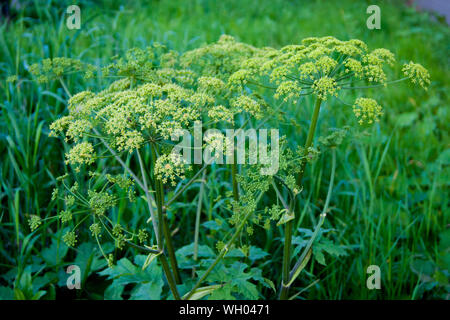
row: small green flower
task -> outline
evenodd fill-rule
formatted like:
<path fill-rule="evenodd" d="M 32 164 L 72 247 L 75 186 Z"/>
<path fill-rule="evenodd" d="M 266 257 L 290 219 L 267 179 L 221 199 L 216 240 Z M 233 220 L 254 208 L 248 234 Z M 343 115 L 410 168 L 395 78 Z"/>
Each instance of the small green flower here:
<path fill-rule="evenodd" d="M 113 227 L 112 232 L 115 237 L 117 237 L 123 234 L 123 229 L 121 225 L 119 224 L 117 224 Z"/>
<path fill-rule="evenodd" d="M 66 164 L 76 164 L 74 165 L 83 164 L 91 164 L 94 162 L 96 155 L 93 148 L 92 144 L 88 142 L 81 142 L 73 147 L 66 155 Z"/>
<path fill-rule="evenodd" d="M 73 195 L 69 195 L 65 197 L 65 203 L 67 208 L 68 208 L 74 205 L 75 201 L 75 197 Z"/>
<path fill-rule="evenodd" d="M 114 265 L 114 258 L 113 254 L 109 254 L 107 258 L 107 263 L 109 268 L 112 268 Z"/>
<path fill-rule="evenodd" d="M 63 224 L 68 222 L 72 220 L 72 212 L 69 210 L 65 210 L 67 211 L 62 211 L 59 213 L 59 217 L 61 220 L 61 221 Z"/>
<path fill-rule="evenodd" d="M 199 79 L 198 77 L 198 82 L 200 91 L 211 94 L 220 94 L 224 91 L 225 87 L 225 83 L 220 79 L 213 77 L 200 77 Z"/>
<path fill-rule="evenodd" d="M 368 98 L 358 98 L 353 106 L 353 111 L 355 115 L 359 120 L 359 124 L 367 123 L 369 124 L 379 121 L 379 117 L 383 114 L 382 108 L 374 99 Z"/>
<path fill-rule="evenodd" d="M 243 254 L 247 257 L 248 257 L 250 250 L 250 246 L 248 245 L 242 245 L 240 249 Z"/>
<path fill-rule="evenodd" d="M 216 245 L 217 250 L 220 252 L 226 247 L 226 244 L 222 241 L 218 241 Z"/>
<path fill-rule="evenodd" d="M 31 231 L 33 231 L 37 229 L 41 224 L 42 222 L 40 217 L 36 215 L 31 215 L 30 219 L 28 221 Z"/>
<path fill-rule="evenodd" d="M 282 99 L 286 102 L 290 99 L 298 99 L 301 93 L 302 89 L 296 81 L 283 81 L 277 88 L 274 97 L 278 100 L 281 96 L 285 97 Z M 294 104 L 298 101 L 294 100 L 293 102 Z"/>
<path fill-rule="evenodd" d="M 430 75 L 428 71 L 420 64 L 411 62 L 409 63 L 404 65 L 402 69 L 403 73 L 409 78 L 410 78 L 411 82 L 415 84 L 417 83 L 426 90 L 427 90 L 427 88 L 430 83 Z"/>
<path fill-rule="evenodd" d="M 263 116 L 260 103 L 254 99 L 246 95 L 242 95 L 237 98 L 231 101 L 231 105 L 239 110 L 245 111 L 252 115 L 257 119 L 261 119 Z"/>
<path fill-rule="evenodd" d="M 142 229 L 140 229 L 138 233 L 138 234 L 137 238 L 138 236 L 139 241 L 141 244 L 146 242 L 149 236 L 148 232 L 146 230 Z"/>
<path fill-rule="evenodd" d="M 104 191 L 98 192 L 90 190 L 88 192 L 88 199 L 89 205 L 95 215 L 102 215 L 104 214 L 106 210 L 115 206 L 116 204 L 116 199 L 114 195 L 110 195 L 110 194 Z"/>
<path fill-rule="evenodd" d="M 101 228 L 100 224 L 98 223 L 95 223 L 91 224 L 89 228 L 93 237 L 99 237 L 102 235 L 100 234 L 102 229 Z"/>
<path fill-rule="evenodd" d="M 277 221 L 280 217 L 284 211 L 279 205 L 274 205 L 269 209 L 269 213 L 268 211 L 271 220 Z"/>
<path fill-rule="evenodd" d="M 59 190 L 57 187 L 55 187 L 52 192 L 52 195 L 51 199 L 52 201 L 56 200 L 58 196 Z"/>
<path fill-rule="evenodd" d="M 228 123 L 234 124 L 234 112 L 231 110 L 221 105 L 217 105 L 219 106 L 215 106 L 208 110 L 208 116 L 214 121 L 221 121 L 230 122 Z"/>
<path fill-rule="evenodd" d="M 118 234 L 117 236 L 116 234 L 115 242 L 115 246 L 119 249 L 123 249 L 125 245 L 125 240 L 126 242 L 125 235 L 123 234 Z"/>
<path fill-rule="evenodd" d="M 271 219 L 267 218 L 264 223 L 264 229 L 269 230 L 270 230 L 271 224 Z"/>
<path fill-rule="evenodd" d="M 77 241 L 77 237 L 74 231 L 69 231 L 63 236 L 63 240 L 66 245 L 70 247 L 74 247 L 76 245 Z"/>
<path fill-rule="evenodd" d="M 339 88 L 337 85 L 336 81 L 334 79 L 327 76 L 325 76 L 313 82 L 312 88 L 315 94 L 317 94 L 318 98 L 322 99 L 323 100 L 327 100 L 328 95 L 332 95 L 337 96 L 337 91 Z"/>
<path fill-rule="evenodd" d="M 155 176 L 159 179 L 164 183 L 170 182 L 172 186 L 176 186 L 176 178 L 185 179 L 185 174 L 186 166 L 183 160 L 179 154 L 175 153 L 171 153 L 166 155 L 161 155 L 157 160 L 155 164 Z"/>

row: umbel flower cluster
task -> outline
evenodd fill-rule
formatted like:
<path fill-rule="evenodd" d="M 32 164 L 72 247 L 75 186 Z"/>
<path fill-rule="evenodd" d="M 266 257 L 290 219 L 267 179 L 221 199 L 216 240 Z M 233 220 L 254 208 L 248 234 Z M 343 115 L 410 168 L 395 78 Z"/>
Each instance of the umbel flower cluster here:
<path fill-rule="evenodd" d="M 50 124 L 51 136 L 62 136 L 70 148 L 65 157 L 65 164 L 74 170 L 58 178 L 52 198 L 62 200 L 64 209 L 56 216 L 64 227 L 71 226 L 62 238 L 68 246 L 77 244 L 77 228 L 85 221 L 91 221 L 89 232 L 97 241 L 110 266 L 114 260 L 102 250 L 99 239 L 106 234 L 114 239 L 116 247 L 120 249 L 128 244 L 157 253 L 175 298 L 178 292 L 171 284 L 171 272 L 164 263 L 166 246 L 174 274 L 173 278 L 178 282 L 177 266 L 169 231 L 163 215 L 179 193 L 168 200 L 166 190 L 182 184 L 189 186 L 204 169 L 189 167 L 182 158 L 171 152 L 174 145 L 170 138 L 183 130 L 191 130 L 195 121 L 200 121 L 212 128 L 245 128 L 249 124 L 257 126 L 282 116 L 281 108 L 290 104 L 299 104 L 301 97 L 312 96 L 316 102 L 306 143 L 296 141 L 288 143 L 286 136 L 280 139 L 279 172 L 266 176 L 259 174 L 260 164 L 243 166 L 238 174 L 237 165 L 233 164 L 231 172 L 233 189 L 226 193 L 229 224 L 237 229 L 227 244 L 221 241 L 217 245 L 220 261 L 243 230 L 253 235 L 255 223 L 269 229 L 273 225 L 288 225 L 295 217 L 295 198 L 302 190 L 301 179 L 306 164 L 316 159 L 324 148 L 337 148 L 348 129 L 335 130 L 330 136 L 318 138 L 318 145 L 314 145 L 313 138 L 321 103 L 334 97 L 337 106 L 344 104 L 340 98 L 343 91 L 380 87 L 403 80 L 408 80 L 426 89 L 430 82 L 430 76 L 425 68 L 419 64 L 410 62 L 402 66 L 403 79 L 387 80 L 395 70 L 396 58 L 392 52 L 382 48 L 370 50 L 364 42 L 355 39 L 344 41 L 332 37 L 308 38 L 297 45 L 289 45 L 278 49 L 267 47 L 259 48 L 236 41 L 233 37 L 224 34 L 217 42 L 180 54 L 156 43 L 145 49 L 133 48 L 100 70 L 76 60 L 63 58 L 47 59 L 40 64 L 31 66 L 30 71 L 40 83 L 58 79 L 68 95 L 68 113 Z M 123 193 L 130 202 L 143 198 L 147 203 L 154 231 L 150 235 L 145 225 L 138 230 L 130 230 L 110 219 L 109 212 L 117 209 L 119 200 L 124 200 Z M 117 79 L 97 92 L 87 90 L 72 95 L 65 84 L 64 75 L 79 71 L 86 77 L 96 76 L 103 80 Z M 378 121 L 383 114 L 383 107 L 372 98 L 358 96 L 351 106 L 357 122 L 362 125 Z M 275 201 L 259 210 L 259 201 L 271 189 L 276 195 Z M 30 225 L 32 232 L 43 224 L 39 216 L 31 216 Z M 204 142 L 217 147 L 222 145 L 216 136 L 208 136 Z M 194 292 L 205 278 L 206 273 L 189 294 Z M 281 188 L 287 191 L 289 201 L 283 198 Z M 280 106 L 272 107 L 274 100 Z M 291 262 L 288 255 L 284 263 Z M 282 273 L 286 277 L 287 266 Z M 286 278 L 284 283 L 293 282 Z"/>
<path fill-rule="evenodd" d="M 386 86 L 390 83 L 387 79 L 387 69 L 394 67 L 396 61 L 393 53 L 386 49 L 381 48 L 370 50 L 364 42 L 354 39 L 346 41 L 342 41 L 332 37 L 325 37 L 319 38 L 311 37 L 303 40 L 301 45 L 289 45 L 279 49 L 267 48 L 259 49 L 249 58 L 242 61 L 240 69 L 229 76 L 229 86 L 244 91 L 245 85 L 252 84 L 258 85 L 265 84 L 271 86 L 275 92 L 274 97 L 286 101 L 290 100 L 295 104 L 300 97 L 306 95 L 313 95 L 322 100 L 327 100 L 330 96 L 338 97 L 342 90 L 358 89 L 357 84 L 363 82 L 374 85 Z M 365 122 L 370 123 L 377 121 L 382 114 L 382 109 L 374 100 L 363 98 L 358 98 L 353 109 L 360 124 Z M 427 70 L 419 64 L 411 62 L 402 66 L 405 77 L 401 81 L 407 78 L 425 88 L 430 84 L 430 77 Z"/>
<path fill-rule="evenodd" d="M 84 167 L 91 169 L 89 179 L 100 179 L 101 189 L 110 191 L 81 190 L 76 183 L 71 187 L 63 182 L 71 177 L 67 175 L 60 177 L 60 186 L 54 190 L 54 198 L 64 199 L 66 209 L 59 213 L 58 217 L 64 225 L 70 222 L 74 211 L 81 207 L 92 214 L 93 220 L 90 230 L 93 236 L 100 236 L 102 227 L 108 227 L 100 219 L 106 220 L 105 212 L 115 206 L 118 197 L 114 194 L 114 186 L 118 190 L 127 190 L 130 201 L 134 200 L 134 179 L 128 176 L 129 171 L 125 170 L 121 174 L 113 176 L 105 169 L 102 174 L 94 172 L 99 161 L 105 158 L 105 152 L 112 152 L 117 156 L 134 154 L 147 146 L 157 146 L 160 152 L 154 160 L 154 176 L 164 184 L 175 186 L 178 180 L 185 179 L 185 174 L 190 168 L 163 143 L 169 144 L 171 136 L 181 129 L 190 129 L 193 122 L 197 120 L 212 123 L 224 122 L 234 124 L 235 114 L 246 113 L 260 118 L 260 105 L 246 96 L 240 96 L 230 101 L 223 96 L 227 94 L 227 86 L 220 78 L 201 75 L 194 71 L 182 67 L 177 53 L 165 50 L 164 46 L 157 44 L 144 50 L 135 48 L 128 51 L 123 58 L 114 58 L 114 62 L 102 69 L 104 76 L 120 77 L 101 92 L 83 91 L 71 96 L 68 101 L 68 114 L 50 124 L 50 136 L 63 136 L 66 143 L 72 145 L 65 156 L 65 164 L 71 166 L 77 174 Z M 59 59 L 45 60 L 42 66 L 37 64 L 32 66 L 32 72 L 40 82 L 51 79 L 50 74 L 63 82 L 64 72 L 74 67 L 85 73 L 82 62 Z M 120 231 L 110 233 L 117 240 L 116 244 L 122 247 L 125 240 L 131 240 L 135 234 L 130 232 L 131 238 L 126 239 Z M 69 231 L 63 239 L 69 246 L 76 243 L 76 233 Z M 39 217 L 34 216 L 30 222 L 33 230 L 39 226 Z M 51 69 L 52 65 L 58 66 L 56 71 Z M 86 65 L 90 73 L 92 69 L 91 65 Z M 114 228 L 111 221 L 109 228 Z M 129 184 L 123 183 L 124 178 Z"/>

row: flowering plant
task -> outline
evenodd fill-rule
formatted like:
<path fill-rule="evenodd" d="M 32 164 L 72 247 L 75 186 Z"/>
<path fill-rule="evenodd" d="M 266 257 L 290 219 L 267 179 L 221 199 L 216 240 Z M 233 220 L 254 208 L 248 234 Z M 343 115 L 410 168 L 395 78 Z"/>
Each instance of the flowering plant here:
<path fill-rule="evenodd" d="M 73 225 L 63 238 L 67 245 L 76 246 L 77 230 L 85 221 L 89 221 L 89 229 L 110 267 L 114 267 L 114 256 L 105 254 L 101 242 L 102 236 L 110 236 L 119 250 L 129 245 L 148 254 L 147 260 L 159 259 L 173 297 L 177 299 L 200 298 L 222 288 L 217 286 L 200 287 L 232 248 L 243 233 L 253 234 L 255 224 L 270 230 L 273 221 L 279 226 L 284 226 L 284 250 L 280 299 L 288 298 L 289 289 L 312 255 L 312 247 L 318 236 L 327 213 L 333 187 L 336 164 L 336 149 L 349 129 L 339 129 L 313 143 L 321 106 L 332 98 L 337 98 L 337 104 L 347 104 L 341 100 L 342 91 L 381 87 L 408 79 L 426 89 L 430 82 L 430 75 L 421 65 L 411 62 L 403 66 L 404 78 L 388 81 L 386 68 L 396 66 L 394 54 L 386 49 L 369 50 L 366 44 L 359 40 L 342 41 L 332 37 L 304 39 L 301 45 L 290 45 L 279 49 L 254 47 L 237 41 L 232 37 L 224 35 L 217 42 L 180 54 L 157 43 L 146 49 L 133 49 L 104 68 L 99 76 L 104 79 L 119 78 L 100 92 L 83 91 L 73 95 L 68 91 L 63 79 L 65 72 L 82 71 L 90 78 L 97 72 L 93 66 L 72 60 L 54 59 L 32 66 L 31 71 L 40 82 L 58 79 L 68 95 L 68 114 L 50 124 L 51 136 L 62 136 L 71 147 L 66 154 L 66 162 L 73 170 L 59 178 L 52 196 L 64 202 L 64 209 L 51 219 L 58 219 L 62 225 Z M 291 141 L 286 137 L 280 138 L 279 171 L 261 176 L 261 164 L 238 165 L 234 160 L 230 166 L 231 186 L 227 193 L 226 210 L 232 213 L 227 220 L 233 227 L 231 236 L 225 241 L 217 241 L 219 253 L 182 297 L 177 286 L 183 282 L 167 216 L 173 204 L 199 176 L 203 175 L 200 200 L 209 162 L 200 168 L 187 164 L 183 158 L 174 153 L 173 136 L 184 130 L 192 131 L 194 122 L 200 121 L 212 127 L 235 126 L 242 129 L 249 125 L 262 126 L 272 118 L 282 118 L 282 107 L 287 104 L 297 105 L 305 96 L 313 96 L 315 103 L 305 142 Z M 293 224 L 296 218 L 296 204 L 303 189 L 302 181 L 307 163 L 315 160 L 327 147 L 332 153 L 330 183 L 323 210 L 312 236 L 291 269 Z M 145 226 L 127 227 L 115 222 L 108 215 L 122 201 L 142 201 L 146 201 L 152 232 Z M 373 98 L 359 97 L 351 106 L 358 123 L 362 125 L 377 122 L 383 114 L 382 107 Z M 217 135 L 205 137 L 206 144 L 214 144 L 214 149 L 223 147 Z M 42 220 L 34 215 L 30 220 L 31 230 L 39 228 Z M 199 200 L 195 231 L 198 245 Z M 249 245 L 241 245 L 242 252 L 249 252 Z M 356 86 L 360 82 L 366 82 L 366 86 Z"/>

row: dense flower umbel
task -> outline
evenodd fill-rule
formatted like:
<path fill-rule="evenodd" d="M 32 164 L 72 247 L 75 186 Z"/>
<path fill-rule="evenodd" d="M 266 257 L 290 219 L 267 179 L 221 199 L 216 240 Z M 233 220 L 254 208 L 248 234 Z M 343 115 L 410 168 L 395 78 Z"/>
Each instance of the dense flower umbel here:
<path fill-rule="evenodd" d="M 106 72 L 114 72 L 119 75 L 128 75 L 129 77 L 113 82 L 108 88 L 98 93 L 83 91 L 71 97 L 68 104 L 69 114 L 53 122 L 50 127 L 52 136 L 63 133 L 67 142 L 79 142 L 66 154 L 67 162 L 76 166 L 93 164 L 98 153 L 94 150 L 95 140 L 91 131 L 96 128 L 106 137 L 111 147 L 119 152 L 126 151 L 131 153 L 150 141 L 157 141 L 161 139 L 168 139 L 180 129 L 187 128 L 196 120 L 202 120 L 206 115 L 213 121 L 224 121 L 233 123 L 235 113 L 247 112 L 258 118 L 261 114 L 261 104 L 253 97 L 241 95 L 227 102 L 228 108 L 218 102 L 228 89 L 227 85 L 219 78 L 206 76 L 199 77 L 194 86 L 188 86 L 175 76 L 179 70 L 173 68 L 173 77 L 167 79 L 158 72 L 159 68 L 163 63 L 155 58 L 151 51 L 132 50 L 125 59 L 120 59 L 106 68 Z M 170 58 L 164 54 L 161 59 L 170 60 L 170 65 L 176 64 L 177 56 L 171 53 Z M 221 46 L 230 46 L 228 39 Z M 238 52 L 235 47 L 233 52 Z M 168 72 L 168 67 L 163 68 Z M 148 78 L 152 81 L 143 80 Z"/>
<path fill-rule="evenodd" d="M 229 86 L 222 78 L 190 70 L 189 55 L 192 59 L 196 54 L 219 54 L 220 48 L 229 48 L 229 54 L 234 55 L 225 60 L 233 60 L 234 70 L 227 67 L 219 69 L 235 71 L 242 56 L 238 54 L 242 49 L 248 53 L 244 56 L 249 58 L 255 49 L 249 46 L 236 43 L 230 37 L 223 37 L 214 50 L 205 49 L 182 57 L 183 66 L 179 63 L 180 58 L 176 52 L 168 51 L 162 46 L 155 44 L 151 48 L 130 50 L 121 58 L 115 58 L 114 62 L 102 69 L 104 74 L 122 78 L 112 83 L 105 89 L 99 92 L 83 91 L 71 96 L 68 102 L 68 114 L 50 124 L 51 136 L 63 135 L 66 143 L 74 143 L 66 155 L 66 163 L 74 166 L 76 172 L 81 172 L 81 166 L 92 165 L 107 157 L 107 153 L 115 152 L 121 158 L 124 152 L 132 157 L 135 152 L 148 144 L 160 144 L 165 142 L 182 129 L 190 129 L 194 121 L 205 120 L 216 122 L 222 121 L 234 124 L 234 117 L 236 113 L 246 112 L 257 117 L 261 116 L 261 104 L 253 97 L 240 95 L 232 99 L 228 98 Z M 120 198 L 116 193 L 120 189 L 126 192 L 130 201 L 135 201 L 134 180 L 127 177 L 128 173 L 115 175 L 109 173 L 113 168 L 106 167 L 103 172 L 89 172 L 89 178 L 93 181 L 88 190 L 79 190 L 77 182 L 71 187 L 67 186 L 68 174 L 58 178 L 60 184 L 53 193 L 53 197 L 64 200 L 65 208 L 57 217 L 64 224 L 73 224 L 76 220 L 74 216 L 80 213 L 79 208 L 91 215 L 92 222 L 90 229 L 92 236 L 99 237 L 103 228 L 113 228 L 107 213 L 115 207 Z M 154 175 L 165 184 L 176 186 L 177 180 L 185 178 L 185 172 L 189 169 L 182 159 L 170 153 L 170 148 L 164 145 L 154 162 Z M 142 230 L 138 235 L 115 227 L 106 233 L 113 236 L 117 247 L 122 248 L 127 240 L 124 233 L 138 237 L 140 243 L 146 242 L 148 235 Z M 64 237 L 65 242 L 72 246 L 76 244 L 76 235 L 72 229 Z M 44 67 L 34 66 L 36 70 L 52 72 L 48 62 L 44 62 Z M 36 217 L 30 221 L 33 228 L 38 228 L 40 221 Z M 72 63 L 81 69 L 82 64 Z M 57 75 L 63 74 L 58 68 Z M 199 69 L 192 65 L 192 69 Z"/>
<path fill-rule="evenodd" d="M 292 100 L 295 104 L 300 96 L 312 94 L 323 100 L 327 100 L 331 96 L 338 96 L 343 89 L 352 89 L 353 82 L 362 81 L 374 84 L 380 84 L 386 86 L 388 83 L 385 68 L 395 66 L 395 57 L 393 53 L 386 49 L 381 48 L 370 50 L 364 42 L 354 39 L 347 41 L 342 41 L 332 37 L 326 37 L 318 38 L 312 37 L 303 40 L 301 45 L 289 45 L 277 50 L 272 48 L 252 49 L 253 55 L 247 59 L 243 58 L 239 69 L 228 77 L 228 85 L 231 89 L 245 92 L 244 88 L 252 84 L 259 85 L 269 82 L 275 91 L 274 97 L 285 101 Z M 428 71 L 420 65 L 412 62 L 404 66 L 403 71 L 408 78 L 425 88 L 430 83 Z M 359 123 L 376 121 L 382 113 L 379 105 L 371 112 L 367 111 L 371 108 L 366 101 L 367 113 L 363 106 L 354 108 L 355 114 L 359 119 Z M 365 100 L 359 100 L 360 104 Z M 359 105 L 356 101 L 355 105 Z"/>
<path fill-rule="evenodd" d="M 179 178 L 184 179 L 185 167 L 183 160 L 179 154 L 171 153 L 167 155 L 161 155 L 157 160 L 155 164 L 155 174 L 157 178 L 161 180 L 164 184 L 169 183 L 173 186 L 176 186 L 176 179 Z"/>
<path fill-rule="evenodd" d="M 427 90 L 427 88 L 430 83 L 430 77 L 429 73 L 422 65 L 415 63 L 411 62 L 409 63 L 404 65 L 402 70 L 407 77 L 410 78 L 413 83 L 417 83 L 426 90 Z"/>
<path fill-rule="evenodd" d="M 184 53 L 181 57 L 181 65 L 187 68 L 191 68 L 195 70 L 200 70 L 203 75 L 211 75 L 217 77 L 228 75 L 238 70 L 243 59 L 251 57 L 258 49 L 250 45 L 238 42 L 232 37 L 228 35 L 222 35 L 217 42 Z"/>
<path fill-rule="evenodd" d="M 374 99 L 366 98 L 358 98 L 355 102 L 353 109 L 355 116 L 359 119 L 359 123 L 362 124 L 366 122 L 370 124 L 374 122 L 379 120 L 379 116 L 383 115 L 382 109 Z"/>
<path fill-rule="evenodd" d="M 31 231 L 33 231 L 37 229 L 42 223 L 42 221 L 40 217 L 36 215 L 32 215 L 28 220 Z"/>
<path fill-rule="evenodd" d="M 68 58 L 64 57 L 58 57 L 53 59 L 44 59 L 41 64 L 35 64 L 31 65 L 29 69 L 30 73 L 36 77 L 37 81 L 41 83 L 45 83 L 59 78 L 64 75 L 73 72 L 82 72 L 86 78 L 93 77 L 95 69 L 94 65 L 87 64 L 75 59 Z"/>
<path fill-rule="evenodd" d="M 83 137 L 87 139 L 93 127 L 99 128 L 108 136 L 111 146 L 118 151 L 125 151 L 132 152 L 140 147 L 149 139 L 157 139 L 161 137 L 167 139 L 178 129 L 185 128 L 194 120 L 199 119 L 203 108 L 214 105 L 215 98 L 204 93 L 198 93 L 175 84 L 160 85 L 147 82 L 132 89 L 128 86 L 122 87 L 117 92 L 111 89 L 103 91 L 96 95 L 86 92 L 81 93 L 71 98 L 69 102 L 70 114 L 56 121 L 51 125 L 52 135 L 64 132 L 67 140 L 77 141 Z M 94 162 L 95 152 L 91 143 L 85 141 L 75 145 L 67 155 L 67 162 L 73 164 L 90 164 Z M 112 87 L 118 85 L 114 83 Z"/>

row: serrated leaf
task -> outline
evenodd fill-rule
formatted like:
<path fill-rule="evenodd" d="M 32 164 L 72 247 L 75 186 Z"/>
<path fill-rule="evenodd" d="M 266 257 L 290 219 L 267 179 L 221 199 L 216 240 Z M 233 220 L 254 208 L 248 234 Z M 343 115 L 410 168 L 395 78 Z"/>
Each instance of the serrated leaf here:
<path fill-rule="evenodd" d="M 106 289 L 104 293 L 104 299 L 107 300 L 122 300 L 122 295 L 124 288 L 125 287 L 121 284 L 119 284 L 115 281 L 113 281 L 113 283 L 109 286 Z"/>
<path fill-rule="evenodd" d="M 250 249 L 249 255 L 249 259 L 254 260 L 262 259 L 269 255 L 269 254 L 260 248 L 259 248 L 255 246 L 251 246 Z"/>
<path fill-rule="evenodd" d="M 233 280 L 233 284 L 236 285 L 238 293 L 242 294 L 246 299 L 250 299 L 255 300 L 259 298 L 258 290 L 254 284 L 250 282 L 240 278 Z"/>
<path fill-rule="evenodd" d="M 77 254 L 74 264 L 80 267 L 81 274 L 83 278 L 83 282 L 86 280 L 90 273 L 98 270 L 105 267 L 106 262 L 101 256 L 99 250 L 96 250 L 97 246 L 95 243 L 85 242 L 80 245 L 76 248 Z"/>
<path fill-rule="evenodd" d="M 228 283 L 213 291 L 211 295 L 207 298 L 210 300 L 236 300 L 236 299 L 232 294 L 233 288 L 231 284 L 229 283 Z"/>
<path fill-rule="evenodd" d="M 317 262 L 322 265 L 326 266 L 325 258 L 324 255 L 321 250 L 316 249 L 316 247 L 313 247 L 314 257 Z"/>
<path fill-rule="evenodd" d="M 116 263 L 118 264 L 111 268 L 107 268 L 97 274 L 101 275 L 106 276 L 110 279 L 114 280 L 119 284 L 139 283 L 143 282 L 154 281 L 162 278 L 162 272 L 160 268 L 156 263 L 156 261 L 154 261 L 144 270 L 141 269 L 144 264 L 147 256 L 143 255 L 139 255 L 135 257 L 135 261 L 136 265 L 131 262 L 126 258 L 123 258 Z"/>
<path fill-rule="evenodd" d="M 147 256 L 143 255 L 137 255 L 134 260 L 134 264 L 126 258 L 121 258 L 113 268 L 107 268 L 97 274 L 105 276 L 113 281 L 112 283 L 105 292 L 105 299 L 122 299 L 121 295 L 122 295 L 124 286 L 128 284 L 138 284 L 132 289 L 131 299 L 159 299 L 163 285 L 162 271 L 154 259 L 144 270 L 142 268 L 146 262 Z"/>
<path fill-rule="evenodd" d="M 152 282 L 140 284 L 133 288 L 131 295 L 130 300 L 160 300 L 163 285 L 163 281 L 159 281 L 161 282 Z"/>
<path fill-rule="evenodd" d="M 331 241 L 327 239 L 323 239 L 322 241 L 316 244 L 316 246 L 325 251 L 329 254 L 336 257 L 343 256 L 347 254 L 344 248 L 340 246 L 335 244 Z"/>
<path fill-rule="evenodd" d="M 205 228 L 216 231 L 220 230 L 222 227 L 222 226 L 218 224 L 215 220 L 210 220 L 212 221 L 207 221 L 201 224 L 205 227 Z"/>
<path fill-rule="evenodd" d="M 198 248 L 198 257 L 210 258 L 215 257 L 214 251 L 209 247 L 205 245 L 199 245 Z M 176 251 L 176 255 L 184 257 L 189 256 L 193 256 L 194 252 L 194 243 L 192 243 L 188 245 L 181 248 Z"/>
<path fill-rule="evenodd" d="M 53 239 L 52 243 L 51 243 L 50 247 L 46 248 L 42 250 L 41 254 L 47 265 L 54 266 L 59 264 L 66 255 L 68 251 L 68 248 L 66 244 L 62 241 L 57 242 L 59 241 L 57 239 Z"/>
<path fill-rule="evenodd" d="M 274 284 L 273 281 L 269 280 L 271 279 L 265 278 L 264 277 L 264 282 L 267 283 L 270 288 L 275 292 L 276 292 L 276 289 Z"/>

